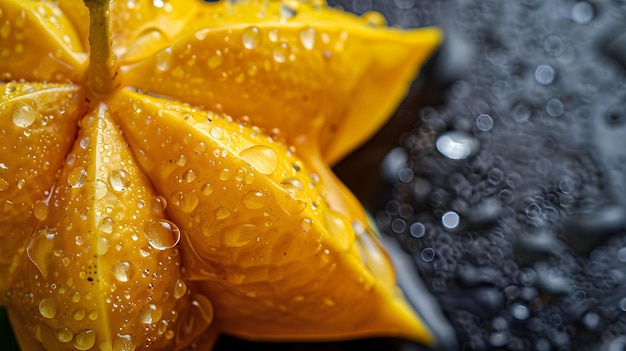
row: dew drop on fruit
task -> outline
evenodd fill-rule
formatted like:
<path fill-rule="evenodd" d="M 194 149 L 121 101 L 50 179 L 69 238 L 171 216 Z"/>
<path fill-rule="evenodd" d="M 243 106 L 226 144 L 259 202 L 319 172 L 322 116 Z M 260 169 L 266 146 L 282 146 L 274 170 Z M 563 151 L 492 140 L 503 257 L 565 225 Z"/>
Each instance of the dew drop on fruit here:
<path fill-rule="evenodd" d="M 304 191 L 304 187 L 302 183 L 299 179 L 295 178 L 285 178 L 281 183 L 281 187 L 284 191 L 278 200 L 278 203 L 285 212 L 292 215 L 296 215 L 302 212 L 306 207 L 306 197 Z"/>
<path fill-rule="evenodd" d="M 127 282 L 131 277 L 133 273 L 133 270 L 130 262 L 124 261 L 118 261 L 113 267 L 113 274 L 115 278 L 116 279 L 120 282 Z"/>
<path fill-rule="evenodd" d="M 97 241 L 96 250 L 97 255 L 101 256 L 107 253 L 110 247 L 110 243 L 108 239 L 104 237 L 100 237 Z"/>
<path fill-rule="evenodd" d="M 250 49 L 250 50 L 255 48 L 259 45 L 260 39 L 260 30 L 257 26 L 253 26 L 244 30 L 242 34 L 242 42 L 245 48 Z"/>
<path fill-rule="evenodd" d="M 78 350 L 84 351 L 92 348 L 95 344 L 96 338 L 96 334 L 95 330 L 91 329 L 84 329 L 79 331 L 74 335 L 73 342 L 74 347 Z"/>
<path fill-rule="evenodd" d="M 301 43 L 304 48 L 308 50 L 312 50 L 314 48 L 315 44 L 315 33 L 316 35 L 315 29 L 314 29 L 310 27 L 303 29 L 299 34 L 299 38 Z"/>
<path fill-rule="evenodd" d="M 183 195 L 180 201 L 180 207 L 182 211 L 186 213 L 190 213 L 195 210 L 199 202 L 199 200 L 198 196 L 195 191 L 193 191 Z"/>
<path fill-rule="evenodd" d="M 22 128 L 26 128 L 32 125 L 38 117 L 39 113 L 33 109 L 33 107 L 28 104 L 21 102 L 16 102 L 13 107 L 12 114 L 12 120 L 15 125 Z"/>
<path fill-rule="evenodd" d="M 253 190 L 248 192 L 243 196 L 242 201 L 243 205 L 247 208 L 253 210 L 262 208 L 267 206 L 268 200 L 266 196 L 260 191 Z"/>
<path fill-rule="evenodd" d="M 208 184 L 204 184 L 201 188 L 201 193 L 205 196 L 211 195 L 213 192 L 214 191 L 212 185 L 207 183 Z"/>
<path fill-rule="evenodd" d="M 78 188 L 82 187 L 86 183 L 88 179 L 87 172 L 84 168 L 80 167 L 76 167 L 69 172 L 67 180 L 70 187 L 74 188 Z"/>
<path fill-rule="evenodd" d="M 224 59 L 222 52 L 218 49 L 215 54 L 210 57 L 207 62 L 208 67 L 212 69 L 219 67 L 222 63 L 223 63 Z"/>
<path fill-rule="evenodd" d="M 228 218 L 231 214 L 231 211 L 228 209 L 224 207 L 220 207 L 215 210 L 215 215 L 216 219 L 221 220 Z"/>
<path fill-rule="evenodd" d="M 187 169 L 183 174 L 183 180 L 188 183 L 189 183 L 193 182 L 196 178 L 197 177 L 195 171 L 192 169 Z"/>
<path fill-rule="evenodd" d="M 157 250 L 164 250 L 172 248 L 180 241 L 180 230 L 177 225 L 170 221 L 163 219 L 157 219 L 159 220 L 150 219 L 144 227 L 144 234 L 150 245 Z"/>
<path fill-rule="evenodd" d="M 58 341 L 64 343 L 70 342 L 73 338 L 73 333 L 67 328 L 60 328 L 55 331 L 55 336 Z"/>
<path fill-rule="evenodd" d="M 169 47 L 159 51 L 155 54 L 156 66 L 160 71 L 167 71 L 170 69 L 172 56 L 172 49 Z"/>
<path fill-rule="evenodd" d="M 181 280 L 177 280 L 174 286 L 173 293 L 174 298 L 178 300 L 179 299 L 185 295 L 187 291 L 187 286 L 185 282 Z"/>
<path fill-rule="evenodd" d="M 140 321 L 145 324 L 153 324 L 157 322 L 161 319 L 162 315 L 162 309 L 158 306 L 154 304 L 150 304 L 143 307 L 139 315 Z"/>
<path fill-rule="evenodd" d="M 193 340 L 202 334 L 212 324 L 214 313 L 212 305 L 208 298 L 199 294 L 193 294 L 189 310 L 183 315 L 180 323 L 177 323 L 179 329 L 176 333 L 176 343 L 179 344 L 186 340 Z"/>
<path fill-rule="evenodd" d="M 276 171 L 278 164 L 278 156 L 274 150 L 267 146 L 261 145 L 256 145 L 240 152 L 240 157 L 245 161 L 255 168 L 259 173 L 267 175 L 271 174 Z"/>
<path fill-rule="evenodd" d="M 287 43 L 281 42 L 280 44 L 275 47 L 272 53 L 274 60 L 279 63 L 284 63 L 289 55 L 289 47 Z"/>
<path fill-rule="evenodd" d="M 86 315 L 86 311 L 84 309 L 80 308 L 79 308 L 75 310 L 74 310 L 72 314 L 73 319 L 77 321 L 80 321 L 84 319 Z"/>
<path fill-rule="evenodd" d="M 42 221 L 46 219 L 48 215 L 48 205 L 46 201 L 42 200 L 39 200 L 34 203 L 33 207 L 33 211 L 34 215 L 37 220 Z"/>
<path fill-rule="evenodd" d="M 108 234 L 112 233 L 113 229 L 113 225 L 114 221 L 111 217 L 105 217 L 100 221 L 98 229 L 102 232 L 106 234 Z"/>
<path fill-rule="evenodd" d="M 94 183 L 94 187 L 95 195 L 96 199 L 99 200 L 103 199 L 107 194 L 108 192 L 108 188 L 107 184 L 103 181 L 102 180 L 98 180 Z"/>
<path fill-rule="evenodd" d="M 39 311 L 42 317 L 50 319 L 56 317 L 58 307 L 57 300 L 56 298 L 50 297 L 46 297 L 41 300 L 39 304 Z"/>
<path fill-rule="evenodd" d="M 109 176 L 109 181 L 111 186 L 114 191 L 119 192 L 124 191 L 127 187 L 128 175 L 126 171 L 122 169 L 115 169 L 110 171 Z"/>
<path fill-rule="evenodd" d="M 157 213 L 160 213 L 166 209 L 167 205 L 167 201 L 164 196 L 158 195 L 152 199 L 152 210 Z"/>
<path fill-rule="evenodd" d="M 311 230 L 312 228 L 312 220 L 306 217 L 304 218 L 303 218 L 300 225 L 301 229 L 303 232 L 307 232 Z"/>

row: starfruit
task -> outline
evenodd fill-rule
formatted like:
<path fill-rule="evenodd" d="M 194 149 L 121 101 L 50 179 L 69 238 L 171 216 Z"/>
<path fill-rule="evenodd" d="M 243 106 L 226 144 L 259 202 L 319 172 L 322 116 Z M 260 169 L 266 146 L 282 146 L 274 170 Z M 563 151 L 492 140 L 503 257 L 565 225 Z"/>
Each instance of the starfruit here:
<path fill-rule="evenodd" d="M 256 340 L 303 340 L 377 336 L 405 337 L 427 344 L 436 343 L 432 332 L 411 309 L 397 287 L 392 266 L 360 204 L 328 167 L 372 134 L 396 105 L 414 73 L 441 37 L 436 29 L 404 31 L 378 27 L 375 14 L 363 19 L 327 8 L 323 1 L 225 1 L 211 4 L 200 1 L 95 0 L 54 2 L 5 0 L 0 5 L 0 112 L 3 138 L 0 147 L 0 239 L 0 285 L 18 340 L 25 350 L 66 350 L 210 349 L 219 332 Z"/>

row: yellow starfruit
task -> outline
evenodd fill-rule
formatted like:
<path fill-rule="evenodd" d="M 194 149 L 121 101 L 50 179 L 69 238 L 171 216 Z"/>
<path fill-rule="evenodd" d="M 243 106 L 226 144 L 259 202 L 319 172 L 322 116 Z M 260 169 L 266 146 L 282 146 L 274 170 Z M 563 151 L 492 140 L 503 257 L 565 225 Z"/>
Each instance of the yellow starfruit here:
<path fill-rule="evenodd" d="M 380 27 L 375 14 L 361 18 L 328 8 L 324 1 L 222 1 L 216 4 L 190 0 L 68 1 L 3 0 L 0 4 L 0 186 L 0 240 L 0 289 L 20 344 L 27 350 L 69 350 L 210 349 L 220 332 L 255 340 L 306 340 L 382 336 L 404 337 L 430 345 L 436 342 L 431 331 L 412 310 L 397 287 L 393 268 L 360 204 L 328 167 L 369 137 L 389 117 L 420 65 L 441 38 L 436 28 L 405 31 Z"/>

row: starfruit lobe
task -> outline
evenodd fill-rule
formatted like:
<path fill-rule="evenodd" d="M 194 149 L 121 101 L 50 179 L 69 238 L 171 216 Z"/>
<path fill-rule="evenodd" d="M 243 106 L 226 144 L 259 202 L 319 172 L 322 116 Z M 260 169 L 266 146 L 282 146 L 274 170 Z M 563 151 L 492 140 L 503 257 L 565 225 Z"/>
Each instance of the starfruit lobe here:
<path fill-rule="evenodd" d="M 0 120 L 2 124 L 0 131 L 2 142 L 0 146 L 0 228 L 0 243 L 0 290 L 3 294 L 0 300 L 0 305 L 4 305 L 6 301 L 4 293 L 8 288 L 28 239 L 34 231 L 38 221 L 47 214 L 46 202 L 56 178 L 75 137 L 77 120 L 88 109 L 84 102 L 85 92 L 76 85 L 48 84 L 6 83 L 0 85 Z"/>
<path fill-rule="evenodd" d="M 326 7 L 325 1 L 224 1 L 190 9 L 190 13 L 197 12 L 184 31 L 173 33 L 170 44 L 140 61 L 120 59 L 125 85 L 180 100 L 218 112 L 222 111 L 239 120 L 247 120 L 269 132 L 278 128 L 290 144 L 301 138 L 315 138 L 325 160 L 332 165 L 370 137 L 393 113 L 422 64 L 441 40 L 441 32 L 433 27 L 407 31 L 382 27 L 369 16 L 362 18 Z M 320 135 L 311 135 L 310 131 L 319 119 L 322 127 Z M 180 2 L 170 1 L 172 11 L 176 12 Z"/>
<path fill-rule="evenodd" d="M 185 270 L 196 287 L 210 298 L 215 309 L 217 327 L 225 333 L 258 340 L 333 339 L 380 335 L 410 338 L 430 344 L 433 338 L 426 326 L 415 316 L 395 285 L 393 268 L 369 235 L 358 234 L 358 240 L 366 243 L 355 244 L 355 231 L 349 218 L 329 208 L 317 185 L 318 180 L 288 147 L 251 128 L 214 113 L 195 109 L 176 102 L 123 90 L 111 98 L 111 112 L 124 132 L 139 164 L 168 203 L 167 214 L 183 231 L 182 248 Z"/>
<path fill-rule="evenodd" d="M 105 106 L 101 105 L 83 119 L 81 129 L 47 205 L 47 215 L 43 217 L 27 246 L 10 293 L 9 313 L 21 345 L 39 345 L 37 349 L 58 350 L 92 350 L 173 349 L 175 342 L 181 347 L 199 335 L 211 322 L 212 312 L 206 320 L 195 319 L 196 327 L 192 332 L 177 329 L 175 322 L 189 318 L 187 311 L 192 302 L 188 285 L 181 273 L 179 252 L 175 246 L 181 238 L 178 227 L 163 217 L 163 200 L 153 192 L 148 180 L 135 165 L 131 152 L 109 116 Z M 210 303 L 203 296 L 199 300 L 194 297 L 194 304 L 202 303 L 204 310 L 213 311 Z"/>

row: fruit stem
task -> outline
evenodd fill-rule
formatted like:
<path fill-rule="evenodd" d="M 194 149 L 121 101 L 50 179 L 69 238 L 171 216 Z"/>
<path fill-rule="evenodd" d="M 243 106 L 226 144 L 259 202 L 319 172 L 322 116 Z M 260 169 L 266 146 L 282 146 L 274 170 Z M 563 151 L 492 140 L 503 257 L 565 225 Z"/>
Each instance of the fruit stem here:
<path fill-rule="evenodd" d="M 90 31 L 89 35 L 90 51 L 90 60 L 86 79 L 87 85 L 92 94 L 98 96 L 105 95 L 111 92 L 119 86 L 118 79 L 118 68 L 117 59 L 113 52 L 112 45 L 112 34 L 110 16 L 110 0 L 84 0 L 85 5 L 88 7 L 90 15 Z"/>

